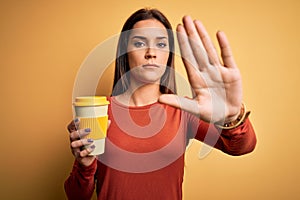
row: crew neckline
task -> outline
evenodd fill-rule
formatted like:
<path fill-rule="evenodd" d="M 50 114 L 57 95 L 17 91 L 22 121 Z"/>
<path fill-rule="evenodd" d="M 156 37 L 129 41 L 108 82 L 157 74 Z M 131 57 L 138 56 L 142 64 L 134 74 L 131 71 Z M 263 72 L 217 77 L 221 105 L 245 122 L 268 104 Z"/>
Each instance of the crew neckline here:
<path fill-rule="evenodd" d="M 156 104 L 160 104 L 158 101 L 148 104 L 141 106 L 129 106 L 122 103 L 118 101 L 115 97 L 116 96 L 112 96 L 110 97 L 109 97 L 113 103 L 121 107 L 125 108 L 129 109 L 127 108 L 134 109 L 142 109 L 149 108 L 154 105 Z"/>

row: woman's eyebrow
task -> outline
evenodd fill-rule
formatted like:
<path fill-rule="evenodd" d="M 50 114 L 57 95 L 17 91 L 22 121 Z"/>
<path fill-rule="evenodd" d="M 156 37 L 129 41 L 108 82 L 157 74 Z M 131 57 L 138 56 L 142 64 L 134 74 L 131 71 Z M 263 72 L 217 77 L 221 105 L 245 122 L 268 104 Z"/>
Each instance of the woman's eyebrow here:
<path fill-rule="evenodd" d="M 140 36 L 136 35 L 136 36 L 131 37 L 131 39 L 139 39 L 146 40 L 147 38 L 148 37 Z M 165 36 L 160 36 L 156 37 L 156 39 L 167 39 L 167 37 Z"/>
<path fill-rule="evenodd" d="M 159 36 L 161 37 L 156 37 L 156 39 L 169 39 L 165 36 Z"/>
<path fill-rule="evenodd" d="M 146 40 L 147 38 L 143 36 L 134 36 L 130 38 L 133 39 L 139 39 Z"/>

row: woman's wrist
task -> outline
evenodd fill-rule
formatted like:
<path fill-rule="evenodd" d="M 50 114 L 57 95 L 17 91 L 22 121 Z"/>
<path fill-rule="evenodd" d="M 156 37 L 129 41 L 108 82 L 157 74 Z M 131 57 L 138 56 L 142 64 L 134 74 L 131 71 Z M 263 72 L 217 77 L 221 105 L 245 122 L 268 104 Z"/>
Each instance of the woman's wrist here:
<path fill-rule="evenodd" d="M 237 127 L 241 125 L 246 119 L 250 113 L 246 111 L 246 107 L 244 103 L 243 102 L 238 115 L 231 119 L 225 120 L 226 121 L 222 123 L 224 124 L 220 124 L 216 123 L 215 125 L 220 128 L 223 129 L 232 129 Z"/>

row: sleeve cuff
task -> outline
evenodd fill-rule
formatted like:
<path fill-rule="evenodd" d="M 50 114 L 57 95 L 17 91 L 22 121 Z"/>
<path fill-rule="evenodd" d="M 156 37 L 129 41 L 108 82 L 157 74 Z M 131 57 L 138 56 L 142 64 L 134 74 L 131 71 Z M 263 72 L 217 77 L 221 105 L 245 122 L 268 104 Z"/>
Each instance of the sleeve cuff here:
<path fill-rule="evenodd" d="M 244 122 L 240 125 L 232 129 L 220 129 L 220 128 L 216 126 L 216 128 L 220 130 L 221 131 L 221 135 L 229 137 L 236 135 L 238 135 L 246 133 L 248 129 L 250 121 L 248 117 L 247 117 Z"/>
<path fill-rule="evenodd" d="M 88 166 L 84 166 L 80 164 L 77 160 L 75 160 L 73 170 L 76 171 L 85 177 L 90 176 L 94 176 L 95 172 L 96 174 L 97 166 L 97 159 L 95 159 L 92 164 Z"/>

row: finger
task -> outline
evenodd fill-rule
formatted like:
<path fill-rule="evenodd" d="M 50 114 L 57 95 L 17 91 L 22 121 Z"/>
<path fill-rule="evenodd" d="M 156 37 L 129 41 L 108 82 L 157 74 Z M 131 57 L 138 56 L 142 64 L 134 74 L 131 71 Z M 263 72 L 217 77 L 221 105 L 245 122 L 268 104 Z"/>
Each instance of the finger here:
<path fill-rule="evenodd" d="M 187 34 L 183 26 L 182 25 L 178 25 L 177 28 L 177 36 L 180 49 L 181 53 L 182 60 L 184 64 L 190 83 L 196 83 L 199 77 L 201 77 L 201 75 L 199 76 L 200 71 L 199 70 L 197 66 L 198 65 L 192 50 L 190 46 L 189 40 L 187 36 Z"/>
<path fill-rule="evenodd" d="M 77 140 L 86 136 L 91 132 L 91 129 L 89 128 L 85 128 L 87 129 L 81 129 L 77 131 L 74 131 L 70 133 L 70 140 L 72 141 Z"/>
<path fill-rule="evenodd" d="M 206 51 L 211 64 L 216 65 L 220 64 L 220 62 L 218 54 L 215 47 L 212 42 L 211 39 L 204 26 L 199 20 L 195 20 L 194 23 L 197 31 L 203 44 Z"/>
<path fill-rule="evenodd" d="M 221 56 L 225 67 L 231 68 L 235 68 L 237 67 L 234 59 L 232 53 L 229 43 L 229 42 L 224 32 L 220 31 L 218 31 L 217 36 L 218 42 L 221 49 Z"/>
<path fill-rule="evenodd" d="M 67 127 L 67 128 L 70 133 L 77 130 L 79 126 L 79 120 L 80 119 L 76 118 L 72 121 L 71 122 Z"/>
<path fill-rule="evenodd" d="M 89 138 L 88 139 L 84 139 L 76 140 L 71 142 L 71 148 L 79 148 L 83 146 L 92 144 L 94 141 L 93 139 Z"/>
<path fill-rule="evenodd" d="M 191 73 L 195 71 L 197 64 L 196 60 L 193 54 L 193 52 L 190 46 L 187 34 L 184 28 L 180 23 L 177 27 L 177 36 L 180 50 L 182 59 L 185 65 L 188 73 Z"/>
<path fill-rule="evenodd" d="M 183 19 L 184 28 L 185 28 L 189 41 L 191 48 L 194 54 L 196 60 L 198 64 L 198 66 L 200 70 L 204 70 L 209 66 L 209 62 L 206 50 L 205 49 L 199 35 L 197 31 L 194 23 L 191 17 L 189 16 L 185 16 Z"/>
<path fill-rule="evenodd" d="M 71 150 L 74 156 L 76 157 L 80 157 L 80 150 L 81 152 L 80 148 L 71 148 Z"/>
<path fill-rule="evenodd" d="M 164 94 L 159 97 L 159 102 L 162 103 L 184 110 L 193 114 L 197 116 L 199 116 L 199 111 L 197 102 L 189 98 L 180 97 L 176 95 L 168 94 Z"/>
<path fill-rule="evenodd" d="M 89 145 L 91 146 L 87 146 L 84 150 L 80 151 L 79 157 L 80 156 L 81 157 L 85 157 L 89 155 L 90 153 L 94 151 L 95 147 L 95 145 Z"/>

